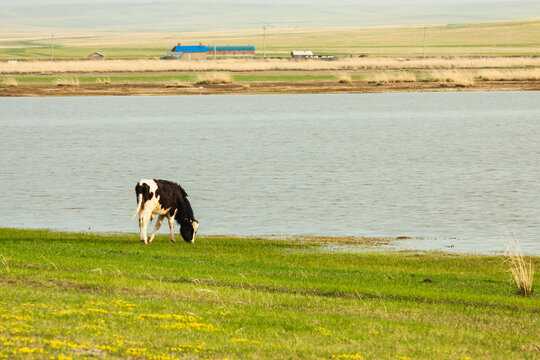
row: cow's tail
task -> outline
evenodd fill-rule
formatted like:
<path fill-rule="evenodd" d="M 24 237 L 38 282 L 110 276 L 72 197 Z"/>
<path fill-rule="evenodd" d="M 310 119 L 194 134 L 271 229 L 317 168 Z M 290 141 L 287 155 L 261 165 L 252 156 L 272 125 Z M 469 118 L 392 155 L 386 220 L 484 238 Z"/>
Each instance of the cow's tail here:
<path fill-rule="evenodd" d="M 141 210 L 142 202 L 142 194 L 138 194 L 138 201 L 137 208 L 131 219 L 132 222 L 133 220 Z"/>

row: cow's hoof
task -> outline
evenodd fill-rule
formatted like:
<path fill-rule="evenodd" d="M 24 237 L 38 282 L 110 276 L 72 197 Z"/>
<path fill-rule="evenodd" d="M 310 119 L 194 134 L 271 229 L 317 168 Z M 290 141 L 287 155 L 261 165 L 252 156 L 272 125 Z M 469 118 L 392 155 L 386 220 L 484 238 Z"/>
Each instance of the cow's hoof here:
<path fill-rule="evenodd" d="M 140 240 L 140 242 L 146 245 L 147 244 L 149 243 L 145 240 Z"/>
<path fill-rule="evenodd" d="M 171 239 L 172 244 L 173 243 L 176 243 L 176 240 L 175 239 Z"/>

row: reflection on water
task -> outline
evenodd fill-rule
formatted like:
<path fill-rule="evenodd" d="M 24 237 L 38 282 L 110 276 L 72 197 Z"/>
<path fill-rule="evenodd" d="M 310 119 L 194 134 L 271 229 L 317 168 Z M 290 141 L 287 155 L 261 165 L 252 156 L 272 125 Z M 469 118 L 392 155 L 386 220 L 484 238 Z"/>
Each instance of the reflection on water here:
<path fill-rule="evenodd" d="M 503 227 L 517 232 L 526 251 L 540 254 L 540 166 L 540 120 L 540 92 L 493 93 L 413 93 L 405 94 L 225 96 L 39 98 L 0 98 L 1 197 L 0 226 L 102 231 L 138 231 L 137 223 L 129 221 L 136 205 L 134 186 L 142 178 L 162 178 L 180 182 L 190 196 L 203 234 L 276 235 L 291 234 L 422 237 L 414 243 L 442 249 L 452 245 L 458 251 L 504 251 Z"/>

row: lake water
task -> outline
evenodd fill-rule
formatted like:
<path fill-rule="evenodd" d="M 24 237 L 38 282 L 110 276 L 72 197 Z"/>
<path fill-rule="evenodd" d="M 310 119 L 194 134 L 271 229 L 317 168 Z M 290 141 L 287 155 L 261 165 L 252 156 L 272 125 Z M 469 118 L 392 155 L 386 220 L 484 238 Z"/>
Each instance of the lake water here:
<path fill-rule="evenodd" d="M 142 178 L 159 178 L 177 181 L 187 190 L 200 225 L 200 234 L 285 235 L 409 236 L 415 238 L 397 246 L 420 249 L 437 249 L 488 253 L 505 249 L 505 230 L 516 232 L 525 252 L 540 255 L 540 92 L 478 92 L 474 93 L 412 93 L 390 94 L 130 97 L 19 98 L 0 98 L 0 201 L 0 227 L 45 228 L 74 231 L 138 231 L 137 221 L 129 222 L 137 204 L 133 187 Z M 160 232 L 167 233 L 166 225 Z"/>

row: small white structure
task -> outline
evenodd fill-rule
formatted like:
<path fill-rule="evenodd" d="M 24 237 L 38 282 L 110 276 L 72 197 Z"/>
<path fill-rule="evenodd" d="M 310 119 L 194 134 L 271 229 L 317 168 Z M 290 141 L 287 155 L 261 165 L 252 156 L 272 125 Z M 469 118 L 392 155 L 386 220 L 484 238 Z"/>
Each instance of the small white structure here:
<path fill-rule="evenodd" d="M 292 58 L 313 58 L 314 56 L 312 52 L 313 51 L 292 51 L 291 54 Z"/>
<path fill-rule="evenodd" d="M 89 55 L 89 60 L 105 60 L 105 54 L 99 52 L 95 52 Z"/>

